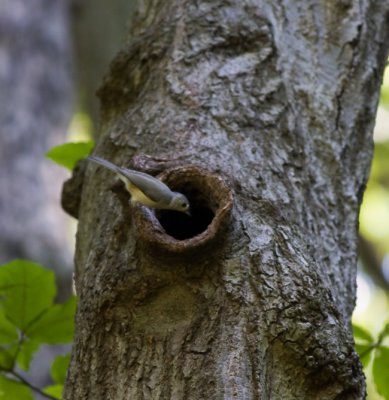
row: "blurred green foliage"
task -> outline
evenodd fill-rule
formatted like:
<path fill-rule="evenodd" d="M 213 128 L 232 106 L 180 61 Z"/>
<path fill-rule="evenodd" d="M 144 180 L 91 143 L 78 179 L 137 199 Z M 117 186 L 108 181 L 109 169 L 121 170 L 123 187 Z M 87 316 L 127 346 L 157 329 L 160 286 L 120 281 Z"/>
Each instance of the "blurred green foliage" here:
<path fill-rule="evenodd" d="M 375 145 L 375 151 L 369 180 L 366 191 L 364 195 L 364 199 L 360 215 L 360 233 L 369 240 L 374 243 L 379 256 L 382 257 L 389 252 L 389 141 L 384 142 L 377 142 Z"/>
<path fill-rule="evenodd" d="M 33 399 L 31 390 L 32 386 L 19 374 L 17 367 L 25 371 L 29 370 L 32 357 L 42 344 L 59 344 L 68 343 L 73 341 L 76 300 L 73 295 L 65 304 L 55 304 L 56 289 L 54 276 L 53 272 L 35 263 L 24 260 L 16 260 L 0 266 L 0 399 L 13 399 L 18 400 Z M 69 356 L 60 356 L 55 359 L 52 367 L 51 374 L 55 385 L 43 389 L 33 388 L 50 399 L 60 399 L 69 361 Z"/>
<path fill-rule="evenodd" d="M 381 88 L 380 97 L 380 106 L 384 107 L 388 109 L 389 109 L 389 75 L 388 68 L 386 68 L 384 76 L 383 81 Z"/>
<path fill-rule="evenodd" d="M 376 339 L 374 339 L 372 334 L 364 328 L 356 325 L 353 326 L 353 332 L 356 344 L 356 348 L 362 363 L 365 370 L 368 368 L 370 363 L 372 363 L 372 376 L 376 390 L 381 395 L 386 399 L 389 399 L 389 347 L 384 345 L 384 341 L 389 335 L 389 323 L 386 323 Z"/>
<path fill-rule="evenodd" d="M 369 178 L 360 213 L 360 234 L 369 244 L 374 254 L 373 258 L 363 264 L 364 270 L 373 276 L 380 270 L 381 275 L 387 280 L 389 271 L 385 272 L 383 260 L 389 255 L 389 72 L 388 67 L 385 72 L 383 84 L 381 89 L 380 104 L 376 123 L 374 156 Z M 362 290 L 363 284 L 358 291 L 359 302 L 365 304 L 363 312 L 357 308 L 353 321 L 360 326 L 354 326 L 354 335 L 356 343 L 356 348 L 361 359 L 367 379 L 368 387 L 368 400 L 389 399 L 389 347 L 387 338 L 389 334 L 389 324 L 384 322 L 388 318 L 389 308 L 388 293 L 374 285 L 371 281 L 366 284 L 366 275 L 360 274 L 369 290 Z M 373 259 L 376 260 L 377 265 L 373 266 Z"/>

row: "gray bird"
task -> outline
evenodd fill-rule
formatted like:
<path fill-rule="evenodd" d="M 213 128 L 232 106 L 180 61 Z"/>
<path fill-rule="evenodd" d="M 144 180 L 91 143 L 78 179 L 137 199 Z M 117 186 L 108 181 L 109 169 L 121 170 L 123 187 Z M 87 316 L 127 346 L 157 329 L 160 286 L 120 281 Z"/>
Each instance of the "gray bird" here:
<path fill-rule="evenodd" d="M 180 193 L 171 191 L 169 187 L 159 180 L 148 174 L 118 166 L 108 161 L 93 155 L 86 158 L 89 160 L 97 163 L 116 173 L 124 183 L 127 190 L 131 196 L 131 202 L 134 204 L 138 203 L 157 209 L 176 210 L 190 215 L 190 205 L 186 196 Z"/>

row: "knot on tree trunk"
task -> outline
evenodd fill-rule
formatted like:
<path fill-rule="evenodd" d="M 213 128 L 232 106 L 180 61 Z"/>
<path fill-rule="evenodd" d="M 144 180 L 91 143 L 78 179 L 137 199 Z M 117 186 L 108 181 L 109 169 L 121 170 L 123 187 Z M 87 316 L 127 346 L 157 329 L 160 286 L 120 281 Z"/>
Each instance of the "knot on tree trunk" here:
<path fill-rule="evenodd" d="M 171 168 L 157 176 L 173 190 L 185 194 L 191 203 L 191 216 L 179 212 L 167 210 L 147 210 L 142 206 L 137 207 L 134 212 L 134 220 L 141 240 L 156 249 L 178 254 L 195 253 L 207 246 L 215 246 L 224 235 L 230 224 L 230 219 L 233 202 L 233 195 L 231 190 L 221 177 L 202 168 L 193 166 Z"/>
<path fill-rule="evenodd" d="M 79 160 L 73 170 L 72 175 L 68 180 L 64 182 L 62 189 L 61 198 L 61 205 L 64 211 L 71 216 L 78 219 L 79 206 L 80 206 L 82 190 L 84 179 L 86 167 L 87 164 L 85 160 Z"/>

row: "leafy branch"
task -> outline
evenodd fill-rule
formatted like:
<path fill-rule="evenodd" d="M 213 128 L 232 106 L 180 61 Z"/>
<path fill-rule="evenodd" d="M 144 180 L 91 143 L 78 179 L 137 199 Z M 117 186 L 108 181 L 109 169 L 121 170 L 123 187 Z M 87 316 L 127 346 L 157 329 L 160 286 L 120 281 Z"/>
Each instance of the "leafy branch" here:
<path fill-rule="evenodd" d="M 17 260 L 0 266 L 0 385 L 2 389 L 0 399 L 9 398 L 33 400 L 31 389 L 49 399 L 60 399 L 69 361 L 69 356 L 60 356 L 56 358 L 52 366 L 51 375 L 55 384 L 45 388 L 38 388 L 17 372 L 16 367 L 28 372 L 33 355 L 42 344 L 53 344 L 68 343 L 72 341 L 74 330 L 74 317 L 76 304 L 75 297 L 62 304 L 55 304 L 56 288 L 53 272 L 29 261 L 21 260 Z"/>
<path fill-rule="evenodd" d="M 46 393 L 36 386 L 29 382 L 22 376 L 18 373 L 14 371 L 10 371 L 9 373 L 13 376 L 19 381 L 32 390 L 40 394 L 40 395 L 49 399 L 56 400 L 58 400 L 58 398 Z"/>
<path fill-rule="evenodd" d="M 365 369 L 372 362 L 372 370 L 374 383 L 379 394 L 388 400 L 389 398 L 388 372 L 389 360 L 389 347 L 384 345 L 384 341 L 389 335 L 389 323 L 386 323 L 375 341 L 372 334 L 362 327 L 355 325 L 353 327 L 353 331 L 356 344 L 356 348 L 362 363 Z"/>

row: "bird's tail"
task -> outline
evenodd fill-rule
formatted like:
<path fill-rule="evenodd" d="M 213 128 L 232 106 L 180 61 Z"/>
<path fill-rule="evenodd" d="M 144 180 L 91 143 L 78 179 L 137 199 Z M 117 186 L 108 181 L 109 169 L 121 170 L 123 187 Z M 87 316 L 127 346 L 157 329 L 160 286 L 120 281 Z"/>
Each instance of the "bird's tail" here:
<path fill-rule="evenodd" d="M 95 162 L 113 171 L 113 172 L 120 173 L 120 167 L 119 167 L 112 163 L 97 156 L 91 155 L 92 156 L 88 156 L 87 159 L 88 160 Z"/>

